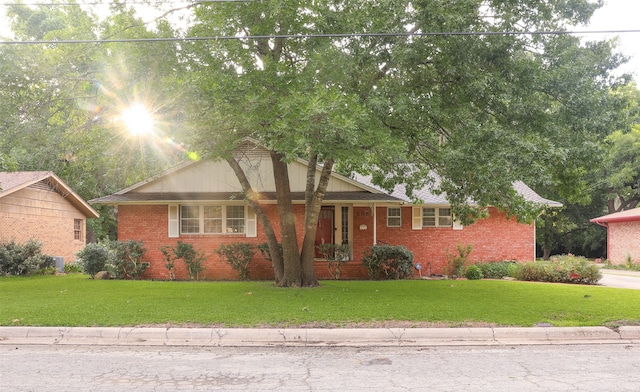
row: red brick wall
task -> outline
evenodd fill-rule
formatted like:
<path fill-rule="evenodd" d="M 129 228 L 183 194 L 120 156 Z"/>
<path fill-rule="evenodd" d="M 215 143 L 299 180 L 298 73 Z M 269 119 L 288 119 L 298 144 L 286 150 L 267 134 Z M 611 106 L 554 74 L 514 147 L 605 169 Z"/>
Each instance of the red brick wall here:
<path fill-rule="evenodd" d="M 415 261 L 423 264 L 423 275 L 431 273 L 441 273 L 446 261 L 446 252 L 455 253 L 457 244 L 473 244 L 473 250 L 469 258 L 474 261 L 509 260 L 530 261 L 534 259 L 534 225 L 517 224 L 514 220 L 507 221 L 505 215 L 495 210 L 491 211 L 491 217 L 459 230 L 448 228 L 425 228 L 418 230 L 411 230 L 411 207 L 402 207 L 402 228 L 386 228 L 386 207 L 378 207 L 377 212 L 377 242 L 406 246 L 414 253 Z M 165 245 L 174 246 L 180 241 L 193 244 L 196 250 L 203 251 L 208 255 L 201 277 L 205 279 L 232 280 L 237 279 L 237 273 L 213 252 L 221 244 L 241 241 L 257 244 L 266 242 L 263 230 L 258 223 L 258 238 L 248 238 L 243 235 L 182 235 L 178 238 L 168 238 L 168 208 L 165 204 L 144 206 L 118 206 L 118 238 L 123 241 L 131 239 L 143 241 L 147 251 L 146 256 L 151 265 L 145 274 L 146 278 L 167 279 L 169 275 L 164 265 L 160 248 Z M 365 249 L 373 244 L 373 215 L 370 207 L 354 207 L 353 212 L 353 259 L 342 268 L 342 278 L 367 278 L 366 270 L 360 262 Z M 250 268 L 250 278 L 256 280 L 273 280 L 273 271 L 270 263 L 257 252 Z M 302 239 L 304 206 L 295 206 L 298 238 Z M 319 279 L 331 278 L 326 262 L 318 261 L 316 265 L 316 273 Z M 276 233 L 279 229 L 276 206 L 266 206 Z M 177 262 L 176 275 L 177 279 L 187 279 L 188 275 L 182 263 Z M 361 230 L 360 225 L 366 225 L 366 229 Z"/>
<path fill-rule="evenodd" d="M 631 222 L 614 222 L 608 224 L 608 259 L 614 264 L 622 264 L 626 263 L 627 257 L 631 257 L 632 262 L 636 262 L 640 261 L 640 221 L 633 221 Z"/>
<path fill-rule="evenodd" d="M 457 254 L 457 244 L 464 245 L 470 244 L 474 247 L 469 257 L 473 262 L 507 260 L 534 261 L 535 229 L 534 224 L 518 224 L 515 219 L 507 220 L 505 214 L 500 212 L 496 209 L 490 209 L 490 217 L 479 221 L 460 230 L 455 230 L 451 227 L 433 228 L 422 228 L 422 230 L 412 230 L 412 207 L 402 207 L 402 227 L 387 227 L 386 216 L 386 207 L 377 207 L 377 242 L 393 245 L 403 245 L 414 253 L 415 262 L 419 263 L 423 266 L 422 274 L 441 274 L 446 263 L 446 254 Z M 355 208 L 354 215 L 354 229 L 357 237 L 354 244 L 354 254 L 357 260 L 361 258 L 366 248 L 371 245 L 373 234 L 373 218 L 370 207 Z M 367 225 L 367 230 L 360 230 L 360 224 Z"/>

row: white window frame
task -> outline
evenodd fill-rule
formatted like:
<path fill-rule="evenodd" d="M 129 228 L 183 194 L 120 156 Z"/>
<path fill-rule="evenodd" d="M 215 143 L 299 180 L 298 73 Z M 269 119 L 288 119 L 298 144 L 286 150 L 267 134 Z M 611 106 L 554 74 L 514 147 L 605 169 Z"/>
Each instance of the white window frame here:
<path fill-rule="evenodd" d="M 402 227 L 402 208 L 400 207 L 387 207 L 387 227 Z M 397 209 L 397 215 L 391 215 L 391 211 L 396 211 Z"/>
<path fill-rule="evenodd" d="M 226 204 L 182 204 L 178 206 L 178 212 L 177 223 L 180 235 L 225 235 L 229 234 L 234 235 L 244 235 L 248 237 L 254 236 L 255 229 L 251 230 L 248 225 L 255 224 L 255 218 L 252 219 L 247 206 L 240 205 Z M 198 220 L 198 232 L 187 232 L 183 231 L 183 208 L 193 208 L 198 207 L 198 218 L 186 218 L 184 219 Z M 209 232 L 205 232 L 205 220 L 221 220 L 221 231 Z M 205 207 L 220 207 L 221 217 L 211 218 L 205 219 Z M 242 208 L 243 214 L 242 218 L 233 217 L 227 216 L 232 208 Z M 241 231 L 234 230 L 234 226 L 230 224 L 233 221 L 239 221 L 241 218 L 243 220 Z"/>
<path fill-rule="evenodd" d="M 83 237 L 83 232 L 84 220 L 82 219 L 74 219 L 74 240 L 84 242 Z"/>
<path fill-rule="evenodd" d="M 426 228 L 443 227 L 453 227 L 453 220 L 452 211 L 451 207 L 435 207 L 427 206 L 422 208 L 422 227 Z M 431 215 L 428 217 L 433 219 L 433 224 L 425 224 L 425 210 L 433 210 L 434 214 L 432 217 Z M 441 210 L 448 210 L 448 215 L 443 215 Z"/>

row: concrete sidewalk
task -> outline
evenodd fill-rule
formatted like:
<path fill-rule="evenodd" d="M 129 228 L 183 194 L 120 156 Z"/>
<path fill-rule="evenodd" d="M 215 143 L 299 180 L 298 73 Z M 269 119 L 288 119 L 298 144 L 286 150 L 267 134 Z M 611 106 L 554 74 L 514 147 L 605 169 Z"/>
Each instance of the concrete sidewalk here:
<path fill-rule="evenodd" d="M 256 346 L 267 347 L 287 346 L 320 347 L 342 346 L 346 347 L 375 346 L 458 346 L 584 344 L 640 344 L 640 326 L 623 326 L 617 331 L 604 327 L 544 327 L 522 328 L 513 327 L 479 328 L 424 328 L 352 329 L 238 329 L 212 328 L 137 328 L 127 327 L 103 328 L 81 327 L 0 327 L 0 346 L 13 345 L 98 345 L 121 346 L 199 346 L 244 347 Z"/>

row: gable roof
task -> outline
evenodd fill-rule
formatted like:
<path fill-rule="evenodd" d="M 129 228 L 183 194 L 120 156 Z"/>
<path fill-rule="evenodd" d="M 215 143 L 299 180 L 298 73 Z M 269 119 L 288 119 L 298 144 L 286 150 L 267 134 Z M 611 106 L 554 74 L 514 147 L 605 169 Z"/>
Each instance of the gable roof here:
<path fill-rule="evenodd" d="M 523 181 L 514 181 L 513 186 L 517 193 L 523 196 L 525 200 L 529 202 L 556 208 L 562 207 L 562 203 L 543 198 L 529 187 Z M 429 205 L 441 205 L 446 206 L 450 205 L 445 193 L 439 194 L 435 194 L 432 187 L 428 186 L 413 190 L 413 195 L 424 204 Z M 412 203 L 411 198 L 406 195 L 406 189 L 405 185 L 399 184 L 391 193 L 392 196 L 402 199 L 407 203 Z M 358 181 L 369 186 L 375 187 L 381 190 L 383 189 L 378 187 L 372 183 L 372 177 L 359 175 L 356 174 L 354 178 Z M 432 173 L 432 177 L 436 178 L 436 184 L 438 181 L 437 176 Z"/>
<path fill-rule="evenodd" d="M 137 183 L 110 195 L 91 200 L 92 203 L 105 204 L 131 204 L 191 201 L 200 201 L 205 202 L 243 200 L 241 188 L 235 174 L 227 175 L 231 169 L 225 161 L 189 161 Z M 351 178 L 332 172 L 324 200 L 338 202 L 376 202 L 400 204 L 412 204 L 413 200 L 407 196 L 405 186 L 400 184 L 390 193 L 372 183 L 371 176 L 355 175 Z M 275 187 L 272 176 L 265 175 L 268 171 L 263 172 L 264 176 L 260 178 L 260 167 L 265 165 L 249 165 L 249 169 L 259 184 L 254 189 L 260 193 L 261 201 L 276 201 Z M 237 149 L 245 157 L 267 162 L 270 167 L 269 151 L 252 138 L 244 138 Z M 552 207 L 562 207 L 560 203 L 543 198 L 522 182 L 514 182 L 514 187 L 527 201 Z M 414 191 L 414 196 L 425 204 L 438 205 L 450 205 L 444 194 L 437 195 L 428 186 Z M 303 176 L 306 182 L 306 171 L 310 162 L 297 157 L 289 165 L 289 176 Z M 294 201 L 305 201 L 304 186 L 300 187 L 300 177 L 298 177 L 298 189 L 291 188 L 291 196 Z M 203 176 L 208 176 L 211 181 L 202 181 Z M 322 171 L 322 165 L 317 165 L 315 170 Z M 292 168 L 298 172 L 292 175 Z"/>
<path fill-rule="evenodd" d="M 49 186 L 51 189 L 59 194 L 80 211 L 88 218 L 96 218 L 100 216 L 94 209 L 58 177 L 52 171 L 22 171 L 20 172 L 0 172 L 0 199 L 28 187 L 42 182 Z"/>
<path fill-rule="evenodd" d="M 202 160 L 186 162 L 121 190 L 111 195 L 104 196 L 90 201 L 91 203 L 106 204 L 126 204 L 159 203 L 192 201 L 209 202 L 243 201 L 242 188 L 237 178 L 227 162 L 223 160 Z M 276 187 L 272 172 L 272 165 L 268 150 L 253 140 L 245 138 L 238 148 L 241 158 L 238 162 L 243 166 L 255 191 L 259 192 L 261 200 L 268 202 L 276 202 Z M 332 171 L 324 200 L 338 202 L 375 202 L 401 204 L 405 201 L 382 190 L 341 175 Z M 289 174 L 291 182 L 291 197 L 296 202 L 305 202 L 304 190 L 309 162 L 298 158 L 289 163 Z M 316 170 L 321 171 L 323 166 L 317 165 Z"/>
<path fill-rule="evenodd" d="M 640 208 L 636 208 L 634 209 L 622 211 L 591 219 L 590 222 L 605 226 L 609 223 L 620 222 L 640 221 Z"/>

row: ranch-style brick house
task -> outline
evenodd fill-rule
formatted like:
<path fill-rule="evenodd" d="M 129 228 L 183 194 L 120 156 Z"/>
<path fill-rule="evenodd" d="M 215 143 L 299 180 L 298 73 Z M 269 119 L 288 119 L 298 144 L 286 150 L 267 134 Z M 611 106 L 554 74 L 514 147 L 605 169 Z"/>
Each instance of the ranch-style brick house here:
<path fill-rule="evenodd" d="M 86 244 L 86 220 L 90 218 L 98 218 L 98 214 L 93 208 L 51 171 L 31 171 L 29 172 L 0 172 L 0 242 L 11 242 L 24 243 L 33 238 L 42 244 L 42 252 L 47 255 L 63 257 L 64 264 L 74 262 L 76 252 L 84 248 Z"/>
<path fill-rule="evenodd" d="M 613 264 L 625 264 L 628 258 L 636 264 L 640 259 L 640 208 L 637 208 L 629 210 L 623 211 L 595 218 L 589 221 L 598 224 L 607 228 L 607 258 Z"/>
<path fill-rule="evenodd" d="M 361 261 L 364 250 L 374 244 L 404 245 L 414 253 L 415 263 L 421 263 L 421 275 L 442 274 L 448 252 L 455 255 L 458 245 L 472 244 L 471 261 L 509 260 L 530 261 L 535 260 L 535 224 L 521 224 L 494 208 L 490 209 L 490 216 L 469 226 L 461 226 L 452 216 L 451 208 L 444 196 L 435 196 L 425 188 L 415 194 L 424 204 L 414 205 L 400 188 L 390 194 L 373 185 L 364 177 L 349 178 L 333 172 L 329 181 L 318 224 L 317 243 L 350 244 L 351 260 L 342 267 L 342 278 L 367 278 L 367 273 Z M 175 246 L 178 241 L 189 243 L 208 256 L 201 277 L 205 279 L 230 280 L 237 278 L 237 273 L 214 252 L 222 243 L 245 242 L 260 244 L 267 241 L 254 212 L 243 199 L 240 183 L 226 161 L 202 161 L 186 163 L 113 194 L 96 199 L 90 202 L 116 206 L 118 217 L 118 239 L 143 241 L 150 266 L 143 275 L 148 278 L 169 279 L 169 273 L 165 267 L 160 248 L 166 245 Z M 254 189 L 261 193 L 261 200 L 277 233 L 278 227 L 275 188 L 271 163 L 267 150 L 245 143 L 242 164 Z M 304 194 L 308 162 L 298 159 L 288 166 L 298 234 L 302 238 L 304 217 Z M 250 267 L 250 278 L 256 280 L 273 280 L 272 265 L 257 252 Z M 561 205 L 541 197 L 523 183 L 519 182 L 513 186 L 529 201 L 556 207 Z M 316 276 L 321 279 L 331 277 L 326 261 L 319 256 L 316 260 Z M 177 265 L 176 278 L 184 279 L 189 275 Z"/>

